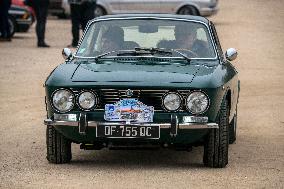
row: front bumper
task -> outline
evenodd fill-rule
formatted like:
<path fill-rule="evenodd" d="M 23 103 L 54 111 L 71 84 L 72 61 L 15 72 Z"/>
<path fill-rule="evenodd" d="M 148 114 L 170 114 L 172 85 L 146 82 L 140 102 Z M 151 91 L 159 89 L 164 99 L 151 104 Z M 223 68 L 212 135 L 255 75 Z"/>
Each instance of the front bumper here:
<path fill-rule="evenodd" d="M 170 135 L 172 136 L 176 136 L 179 130 L 201 129 L 217 129 L 219 128 L 218 124 L 214 123 L 179 123 L 179 119 L 176 115 L 172 115 L 170 123 L 137 123 L 129 122 L 131 123 L 123 122 L 113 122 L 97 121 L 93 121 L 87 120 L 87 118 L 86 113 L 82 113 L 78 116 L 74 113 L 73 116 L 69 116 L 73 114 L 54 114 L 54 120 L 50 119 L 48 119 L 44 120 L 44 124 L 47 125 L 55 126 L 74 127 L 78 127 L 78 132 L 83 135 L 87 134 L 86 133 L 87 128 L 95 128 L 99 125 L 108 126 L 158 126 L 162 129 L 169 129 L 170 131 Z"/>
<path fill-rule="evenodd" d="M 32 24 L 33 23 L 32 18 L 32 17 L 27 18 L 29 19 L 19 19 L 21 18 L 16 19 L 17 27 L 17 32 L 27 32 Z"/>
<path fill-rule="evenodd" d="M 172 124 L 168 123 L 132 123 L 128 124 L 121 122 L 123 123 L 111 122 L 103 122 L 91 121 L 87 121 L 85 126 L 88 127 L 96 128 L 98 124 L 99 125 L 119 126 L 122 125 L 141 126 L 160 126 L 161 129 L 170 129 Z M 201 123 L 179 123 L 178 125 L 178 129 L 217 129 L 219 128 L 218 124 L 214 123 L 207 123 L 203 124 Z M 83 125 L 79 122 L 81 121 L 57 121 L 49 119 L 45 119 L 44 122 L 45 125 L 60 126 L 77 126 L 79 127 Z"/>

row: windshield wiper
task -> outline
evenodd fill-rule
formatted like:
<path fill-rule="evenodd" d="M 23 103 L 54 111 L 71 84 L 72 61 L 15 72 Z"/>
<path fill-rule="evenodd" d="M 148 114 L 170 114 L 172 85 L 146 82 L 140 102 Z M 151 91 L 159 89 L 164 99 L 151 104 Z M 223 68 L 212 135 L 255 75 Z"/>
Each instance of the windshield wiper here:
<path fill-rule="evenodd" d="M 125 50 L 115 51 L 111 51 L 98 55 L 95 57 L 93 58 L 96 60 L 103 57 L 115 52 L 119 52 L 117 54 L 117 56 L 128 55 L 139 55 L 152 54 L 150 55 L 159 54 L 166 55 L 170 55 L 173 53 L 170 51 L 166 51 L 165 49 L 153 48 L 143 48 L 137 47 L 133 50 Z"/>
<path fill-rule="evenodd" d="M 154 54 L 167 55 L 172 55 L 172 52 L 170 51 L 165 50 L 167 49 L 153 48 L 136 47 L 135 48 L 134 50 L 129 50 L 121 51 L 117 54 L 118 56 L 127 55 L 131 55 L 135 56 L 140 55 L 145 55 L 149 54 L 154 55 Z"/>
<path fill-rule="evenodd" d="M 154 54 L 170 55 L 172 54 L 172 52 L 162 48 L 147 48 L 141 47 L 137 47 L 136 46 L 135 51 L 144 51 L 148 52 L 153 55 Z"/>
<path fill-rule="evenodd" d="M 191 59 L 192 58 L 190 58 L 181 52 L 177 50 L 173 49 L 156 48 L 147 48 L 141 47 L 137 47 L 133 50 L 125 51 L 126 52 L 121 52 L 118 54 L 117 54 L 118 56 L 125 55 L 139 55 L 148 54 L 155 55 L 153 54 L 168 55 L 172 55 L 172 52 L 175 52 L 182 56 L 185 59 L 190 63 Z"/>
<path fill-rule="evenodd" d="M 98 60 L 98 59 L 108 55 L 112 53 L 116 52 L 118 51 L 110 51 L 96 56 L 93 58 L 96 60 Z"/>
<path fill-rule="evenodd" d="M 150 54 L 152 55 L 156 54 L 165 55 L 172 55 L 172 51 L 177 53 L 180 55 L 190 63 L 191 62 L 191 58 L 190 58 L 181 52 L 177 50 L 173 49 L 155 48 L 136 47 L 135 47 L 135 49 L 133 50 L 127 50 L 115 51 L 111 51 L 98 55 L 95 57 L 93 58 L 97 61 L 98 59 L 108 55 L 115 52 L 119 52 L 117 54 L 117 56 L 130 55 L 135 55 L 133 56 L 142 55 Z"/>
<path fill-rule="evenodd" d="M 169 50 L 173 51 L 177 53 L 187 60 L 189 64 L 191 62 L 191 58 L 190 58 L 184 54 L 179 51 L 174 49 L 171 49 Z"/>

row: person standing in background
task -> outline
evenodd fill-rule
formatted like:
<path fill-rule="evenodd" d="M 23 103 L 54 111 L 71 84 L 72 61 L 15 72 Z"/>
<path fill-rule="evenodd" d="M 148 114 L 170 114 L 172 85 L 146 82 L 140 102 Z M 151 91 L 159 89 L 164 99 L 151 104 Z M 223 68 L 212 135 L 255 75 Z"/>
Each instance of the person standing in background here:
<path fill-rule="evenodd" d="M 31 0 L 30 6 L 34 9 L 36 17 L 36 22 L 37 20 L 36 26 L 37 44 L 38 47 L 51 47 L 45 43 L 45 29 L 47 17 L 48 12 L 49 0 Z"/>
<path fill-rule="evenodd" d="M 72 33 L 72 43 L 67 47 L 77 47 L 79 41 L 80 33 L 80 25 L 82 29 L 84 31 L 87 25 L 88 21 L 94 18 L 95 16 L 94 12 L 95 10 L 96 4 L 96 0 L 69 0 L 71 12 Z"/>
<path fill-rule="evenodd" d="M 0 41 L 11 41 L 10 32 L 10 28 L 8 20 L 8 12 L 10 8 L 11 4 L 11 0 L 0 0 L 0 32 L 1 34 Z"/>

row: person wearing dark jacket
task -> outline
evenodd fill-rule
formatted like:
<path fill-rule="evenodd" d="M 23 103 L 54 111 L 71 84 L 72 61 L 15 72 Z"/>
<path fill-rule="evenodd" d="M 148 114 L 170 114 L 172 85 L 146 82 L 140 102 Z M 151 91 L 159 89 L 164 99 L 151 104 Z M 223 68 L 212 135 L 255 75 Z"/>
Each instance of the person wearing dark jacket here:
<path fill-rule="evenodd" d="M 8 21 L 8 12 L 10 8 L 11 4 L 11 0 L 0 0 L 0 32 L 1 34 L 0 41 L 11 41 L 10 33 L 10 29 Z"/>
<path fill-rule="evenodd" d="M 30 4 L 33 9 L 34 9 L 37 21 L 36 26 L 37 44 L 38 47 L 51 47 L 45 43 L 45 29 L 47 17 L 48 12 L 49 0 L 30 0 L 31 2 Z"/>
<path fill-rule="evenodd" d="M 80 25 L 83 31 L 84 31 L 86 27 L 89 20 L 94 18 L 95 17 L 94 13 L 96 5 L 96 0 L 69 0 L 71 12 L 72 33 L 72 41 L 71 45 L 68 46 L 71 47 L 75 47 L 78 45 L 80 32 Z"/>

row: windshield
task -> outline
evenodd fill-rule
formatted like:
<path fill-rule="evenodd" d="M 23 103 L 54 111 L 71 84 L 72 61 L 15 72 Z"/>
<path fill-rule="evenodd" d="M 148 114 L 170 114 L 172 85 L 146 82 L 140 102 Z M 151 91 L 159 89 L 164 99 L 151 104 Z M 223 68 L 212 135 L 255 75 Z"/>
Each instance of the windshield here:
<path fill-rule="evenodd" d="M 123 20 L 108 20 L 95 22 L 90 25 L 80 46 L 76 54 L 77 57 L 94 57 L 99 56 L 105 53 L 109 53 L 113 51 L 114 55 L 118 55 L 120 51 L 134 50 L 136 48 L 148 48 L 171 49 L 177 50 L 190 58 L 216 58 L 216 54 L 207 28 L 204 24 L 198 22 L 190 21 L 167 20 L 151 19 L 125 19 Z M 158 56 L 164 56 L 162 53 Z"/>

